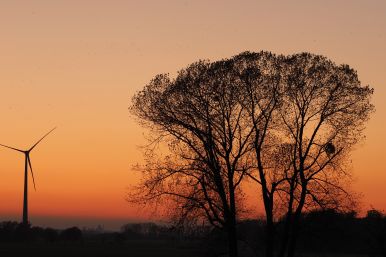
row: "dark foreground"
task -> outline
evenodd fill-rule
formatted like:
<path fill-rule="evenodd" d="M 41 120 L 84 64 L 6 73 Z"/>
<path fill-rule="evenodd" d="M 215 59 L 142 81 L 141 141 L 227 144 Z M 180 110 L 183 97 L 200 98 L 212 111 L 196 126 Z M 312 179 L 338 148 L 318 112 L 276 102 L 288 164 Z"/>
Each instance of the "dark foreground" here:
<path fill-rule="evenodd" d="M 109 232 L 99 228 L 91 229 L 73 227 L 62 230 L 50 228 L 43 228 L 10 221 L 0 222 L 0 257 L 27 256 L 89 257 L 110 257 L 119 256 L 142 257 L 201 257 L 227 256 L 227 237 L 225 231 L 199 225 L 176 227 L 150 223 L 127 224 L 123 226 L 120 232 Z M 301 227 L 296 250 L 296 257 L 386 257 L 386 216 L 375 210 L 369 211 L 366 217 L 358 218 L 355 213 L 338 213 L 334 209 L 307 213 L 302 219 Z M 265 220 L 244 220 L 237 224 L 239 257 L 260 257 L 265 255 Z M 275 223 L 277 235 L 281 235 L 282 223 L 279 221 Z M 279 249 L 280 245 L 279 237 L 275 236 L 275 249 Z"/>
<path fill-rule="evenodd" d="M 176 257 L 227 256 L 226 253 L 210 252 L 202 246 L 202 242 L 178 242 L 155 240 L 130 240 L 120 244 L 90 243 L 66 243 L 60 242 L 49 244 L 42 242 L 16 243 L 0 243 L 0 257 L 21 257 L 30 256 L 49 257 L 53 256 L 60 257 L 119 257 L 123 256 L 138 257 Z M 296 255 L 300 257 L 367 257 L 370 255 L 364 254 L 354 254 L 318 252 L 303 252 Z M 260 256 L 248 250 L 239 255 L 245 257 Z M 377 257 L 382 255 L 373 255 Z"/>
<path fill-rule="evenodd" d="M 127 256 L 134 257 L 150 257 L 154 256 L 161 257 L 193 257 L 206 256 L 198 242 L 178 242 L 158 240 L 129 240 L 118 244 L 117 243 L 79 242 L 73 242 L 69 243 L 63 242 L 48 243 L 44 242 L 12 243 L 0 243 L 0 257 L 7 257 L 30 256 L 49 257 L 74 257 L 87 256 L 100 257 L 104 256 L 109 257 Z"/>

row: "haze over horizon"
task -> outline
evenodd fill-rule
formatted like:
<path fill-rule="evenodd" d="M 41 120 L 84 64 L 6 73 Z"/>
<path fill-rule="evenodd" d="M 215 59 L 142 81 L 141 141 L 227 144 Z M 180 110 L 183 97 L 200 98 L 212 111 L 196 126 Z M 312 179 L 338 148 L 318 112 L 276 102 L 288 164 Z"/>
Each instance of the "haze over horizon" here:
<path fill-rule="evenodd" d="M 19 148 L 27 148 L 54 126 L 59 127 L 31 153 L 37 190 L 30 183 L 29 197 L 30 219 L 33 225 L 61 227 L 72 222 L 80 227 L 102 225 L 108 228 L 118 228 L 118 221 L 158 220 L 153 214 L 125 201 L 126 189 L 140 178 L 132 166 L 143 161 L 139 146 L 144 144 L 146 132 L 129 113 L 128 108 L 132 95 L 144 87 L 157 73 L 173 73 L 200 59 L 217 60 L 235 55 L 243 51 L 271 51 L 277 54 L 290 54 L 307 51 L 325 56 L 339 64 L 344 63 L 357 70 L 361 83 L 375 87 L 373 100 L 376 110 L 367 125 L 365 141 L 359 144 L 352 156 L 352 163 L 355 179 L 354 189 L 363 194 L 362 211 L 372 208 L 386 210 L 385 188 L 386 180 L 385 146 L 386 142 L 386 88 L 386 2 L 381 0 L 340 2 L 330 0 L 316 2 L 298 1 L 296 5 L 289 2 L 237 1 L 144 1 L 32 1 L 16 1 L 0 2 L 0 30 L 2 34 L 2 45 L 0 49 L 0 115 L 2 122 L 0 129 L 0 143 Z M 24 158 L 21 154 L 1 147 L 0 152 L 0 219 L 21 220 Z M 253 208 L 262 209 L 253 202 Z M 96 223 L 86 223 L 89 219 Z"/>

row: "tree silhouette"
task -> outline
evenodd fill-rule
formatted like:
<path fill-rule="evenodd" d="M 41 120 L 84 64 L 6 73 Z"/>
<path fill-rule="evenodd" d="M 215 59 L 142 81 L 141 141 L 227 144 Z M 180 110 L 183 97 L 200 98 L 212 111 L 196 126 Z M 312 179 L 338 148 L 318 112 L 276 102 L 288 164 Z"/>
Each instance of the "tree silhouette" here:
<path fill-rule="evenodd" d="M 373 90 L 368 86 L 363 86 L 358 79 L 357 73 L 347 65 L 337 66 L 331 61 L 324 57 L 306 53 L 285 57 L 282 73 L 283 93 L 281 99 L 281 103 L 276 110 L 275 118 L 277 122 L 274 131 L 277 140 L 278 152 L 268 162 L 271 167 L 279 168 L 273 180 L 279 202 L 286 211 L 286 219 L 279 256 L 293 257 L 299 228 L 299 219 L 304 208 L 341 208 L 345 203 L 352 207 L 352 196 L 347 189 L 346 183 L 350 178 L 350 172 L 346 164 L 350 153 L 357 142 L 362 139 L 362 133 L 365 124 L 374 108 L 370 101 Z"/>
<path fill-rule="evenodd" d="M 144 179 L 139 188 L 142 202 L 167 196 L 173 200 L 180 217 L 191 218 L 205 217 L 213 226 L 225 228 L 228 233 L 230 256 L 237 256 L 236 220 L 240 212 L 242 197 L 240 185 L 244 177 L 249 174 L 253 166 L 253 135 L 259 127 L 265 109 L 272 109 L 270 103 L 272 96 L 263 95 L 273 92 L 269 83 L 265 83 L 265 77 L 259 68 L 259 61 L 274 62 L 274 56 L 268 53 L 255 54 L 243 53 L 230 59 L 212 63 L 200 61 L 179 72 L 177 78 L 172 80 L 166 75 L 158 75 L 140 92 L 133 99 L 132 112 L 141 119 L 142 124 L 150 127 L 157 137 L 153 142 L 166 142 L 170 153 L 163 159 L 157 158 L 152 151 L 148 151 L 147 165 L 143 168 Z M 256 107 L 252 114 L 250 106 L 254 104 L 261 104 L 260 109 Z M 264 97 L 265 104 L 260 99 L 254 103 L 257 97 Z M 260 84 L 250 83 L 252 79 L 256 81 L 260 79 Z M 258 88 L 258 84 L 266 87 Z"/>
<path fill-rule="evenodd" d="M 346 65 L 337 66 L 325 57 L 304 53 L 286 57 L 265 52 L 255 53 L 245 52 L 231 58 L 215 62 L 199 61 L 180 71 L 175 79 L 170 79 L 167 74 L 158 75 L 141 91 L 134 96 L 131 112 L 138 117 L 141 124 L 151 130 L 153 138 L 146 149 L 146 164 L 141 168 L 143 180 L 130 200 L 173 204 L 168 207 L 182 219 L 204 219 L 214 226 L 227 230 L 230 256 L 237 256 L 236 221 L 242 210 L 242 198 L 241 186 L 244 179 L 253 179 L 261 189 L 266 218 L 266 256 L 274 256 L 275 226 L 275 214 L 286 214 L 278 255 L 293 257 L 295 249 L 300 217 L 304 209 L 339 207 L 352 195 L 345 189 L 345 183 L 350 176 L 345 164 L 353 147 L 361 138 L 364 125 L 373 109 L 370 100 L 373 90 L 359 82 L 356 72 Z"/>

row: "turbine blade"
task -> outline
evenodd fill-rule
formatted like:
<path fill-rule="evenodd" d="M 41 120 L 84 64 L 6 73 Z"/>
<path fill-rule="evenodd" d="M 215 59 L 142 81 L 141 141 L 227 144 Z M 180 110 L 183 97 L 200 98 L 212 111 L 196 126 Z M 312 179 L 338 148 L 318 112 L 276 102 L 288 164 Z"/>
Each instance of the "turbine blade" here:
<path fill-rule="evenodd" d="M 23 152 L 25 151 L 15 148 L 11 147 L 6 145 L 0 144 L 0 146 L 1 146 L 14 150 L 21 152 L 25 153 Z"/>
<path fill-rule="evenodd" d="M 27 158 L 31 173 L 33 181 L 33 183 L 35 191 L 36 191 L 36 187 L 35 183 L 34 176 L 31 163 L 29 155 Z"/>
<path fill-rule="evenodd" d="M 49 134 L 54 130 L 57 128 L 55 127 L 47 133 L 38 141 L 29 149 L 29 151 L 33 151 L 31 150 L 36 147 L 47 135 L 48 137 L 48 133 Z"/>

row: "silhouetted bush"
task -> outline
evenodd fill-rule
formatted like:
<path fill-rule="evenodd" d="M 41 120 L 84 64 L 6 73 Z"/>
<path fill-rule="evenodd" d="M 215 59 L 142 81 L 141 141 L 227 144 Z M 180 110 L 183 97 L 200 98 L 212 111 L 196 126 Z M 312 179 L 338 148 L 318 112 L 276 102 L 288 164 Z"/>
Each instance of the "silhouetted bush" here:
<path fill-rule="evenodd" d="M 241 241 L 245 244 L 255 252 L 264 252 L 265 250 L 265 246 L 263 242 L 265 242 L 265 221 L 261 220 L 245 220 L 239 222 L 237 228 L 239 241 Z"/>
<path fill-rule="evenodd" d="M 135 224 L 126 224 L 121 227 L 121 231 L 125 238 L 130 239 L 140 239 L 144 236 L 141 234 L 140 234 L 136 228 Z"/>
<path fill-rule="evenodd" d="M 33 240 L 44 240 L 44 229 L 40 227 L 35 227 L 37 226 L 30 228 L 31 238 Z"/>
<path fill-rule="evenodd" d="M 12 221 L 4 221 L 0 223 L 0 241 L 4 242 L 5 241 L 10 241 L 14 240 L 15 236 L 15 232 L 17 227 L 18 227 L 19 223 Z"/>
<path fill-rule="evenodd" d="M 82 231 L 77 227 L 73 227 L 63 230 L 60 234 L 60 239 L 66 241 L 78 241 L 82 240 Z"/>
<path fill-rule="evenodd" d="M 27 224 L 19 223 L 16 228 L 15 233 L 15 240 L 20 242 L 29 241 L 33 238 L 33 236 L 30 224 Z"/>
<path fill-rule="evenodd" d="M 386 257 L 386 216 L 380 211 L 373 209 L 367 212 L 366 221 L 366 226 L 368 233 L 368 243 L 370 249 L 369 254 L 373 255 L 380 254 L 385 257 Z"/>
<path fill-rule="evenodd" d="M 59 235 L 57 231 L 57 230 L 50 228 L 46 228 L 45 230 L 44 228 L 43 234 L 43 238 L 48 242 L 53 242 L 57 241 Z"/>

